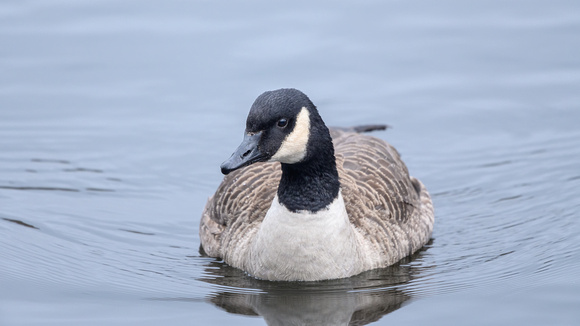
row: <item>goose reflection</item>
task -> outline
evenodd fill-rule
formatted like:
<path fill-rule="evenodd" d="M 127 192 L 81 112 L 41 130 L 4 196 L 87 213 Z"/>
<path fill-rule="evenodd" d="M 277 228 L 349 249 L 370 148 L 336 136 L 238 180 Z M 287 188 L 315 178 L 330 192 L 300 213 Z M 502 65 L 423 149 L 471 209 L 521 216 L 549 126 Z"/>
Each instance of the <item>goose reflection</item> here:
<path fill-rule="evenodd" d="M 208 300 L 216 306 L 230 313 L 252 316 L 262 316 L 268 325 L 365 325 L 378 320 L 387 314 L 398 309 L 411 299 L 412 295 L 405 285 L 421 276 L 428 267 L 418 265 L 431 241 L 424 249 L 392 266 L 386 268 L 373 270 L 345 279 L 311 282 L 281 282 L 261 281 L 249 276 L 242 271 L 217 261 L 209 261 L 201 281 L 219 285 L 218 291 L 209 296 Z"/>

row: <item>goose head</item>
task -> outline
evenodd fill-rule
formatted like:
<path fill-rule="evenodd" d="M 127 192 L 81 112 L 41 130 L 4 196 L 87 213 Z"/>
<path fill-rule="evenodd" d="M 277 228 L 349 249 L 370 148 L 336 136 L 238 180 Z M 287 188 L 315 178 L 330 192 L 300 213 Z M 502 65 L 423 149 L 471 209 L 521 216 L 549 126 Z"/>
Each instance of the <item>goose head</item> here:
<path fill-rule="evenodd" d="M 310 99 L 303 93 L 295 89 L 279 89 L 261 94 L 254 102 L 247 117 L 244 138 L 242 142 L 229 159 L 222 163 L 221 170 L 224 175 L 233 171 L 257 162 L 276 161 L 285 164 L 297 164 L 309 160 L 321 145 L 330 146 L 332 152 L 332 142 L 328 130 Z M 314 137 L 317 141 L 313 142 Z"/>

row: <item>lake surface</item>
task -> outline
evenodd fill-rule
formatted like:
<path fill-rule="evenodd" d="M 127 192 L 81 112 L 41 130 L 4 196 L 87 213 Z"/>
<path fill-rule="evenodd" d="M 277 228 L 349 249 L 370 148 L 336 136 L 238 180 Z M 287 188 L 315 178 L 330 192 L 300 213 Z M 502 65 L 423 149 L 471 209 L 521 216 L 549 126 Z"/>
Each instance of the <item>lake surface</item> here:
<path fill-rule="evenodd" d="M 447 1 L 291 2 L 246 1 L 237 3 L 162 1 L 60 1 L 3 1 L 0 5 L 0 325 L 172 325 L 426 324 L 431 325 L 470 324 L 580 325 L 580 1 Z M 214 259 L 199 256 L 198 223 L 204 204 L 221 181 L 219 166 L 241 142 L 246 115 L 253 101 L 262 91 L 293 86 L 308 94 L 329 126 L 387 123 L 393 128 L 373 134 L 392 143 L 401 153 L 412 175 L 423 180 L 433 197 L 437 217 L 432 241 L 420 252 L 394 266 L 342 280 L 308 283 L 282 283 L 258 281 Z"/>

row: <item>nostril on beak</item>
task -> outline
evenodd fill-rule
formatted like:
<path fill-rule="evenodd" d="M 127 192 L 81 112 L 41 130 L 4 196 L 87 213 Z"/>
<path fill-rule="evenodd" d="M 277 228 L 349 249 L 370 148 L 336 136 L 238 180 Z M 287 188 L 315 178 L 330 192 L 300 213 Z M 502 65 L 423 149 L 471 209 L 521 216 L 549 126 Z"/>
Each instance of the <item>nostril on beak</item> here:
<path fill-rule="evenodd" d="M 250 154 L 251 150 L 250 150 L 246 151 L 246 152 L 242 154 L 240 158 L 243 158 Z"/>

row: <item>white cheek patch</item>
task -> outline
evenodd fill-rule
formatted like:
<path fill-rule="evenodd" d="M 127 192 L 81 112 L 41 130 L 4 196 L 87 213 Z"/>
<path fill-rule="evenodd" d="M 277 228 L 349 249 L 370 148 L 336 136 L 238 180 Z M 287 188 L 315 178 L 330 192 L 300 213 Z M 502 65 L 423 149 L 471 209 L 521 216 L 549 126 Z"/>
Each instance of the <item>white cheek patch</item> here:
<path fill-rule="evenodd" d="M 307 146 L 309 138 L 310 125 L 309 112 L 305 107 L 303 107 L 297 117 L 295 126 L 293 131 L 285 138 L 277 152 L 272 156 L 271 161 L 278 161 L 282 163 L 291 164 L 299 162 L 306 156 Z"/>

